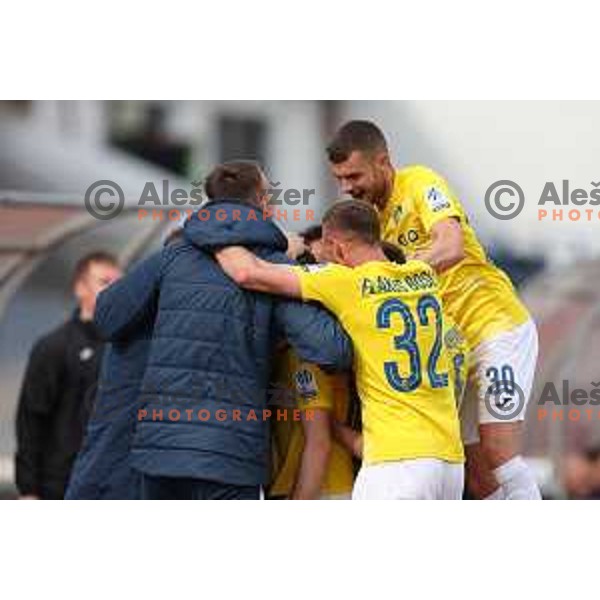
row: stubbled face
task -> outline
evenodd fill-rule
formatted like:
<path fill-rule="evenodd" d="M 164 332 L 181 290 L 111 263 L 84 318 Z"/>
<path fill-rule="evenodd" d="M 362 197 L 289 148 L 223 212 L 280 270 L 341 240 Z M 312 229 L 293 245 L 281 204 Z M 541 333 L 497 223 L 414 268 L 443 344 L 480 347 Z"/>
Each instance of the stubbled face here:
<path fill-rule="evenodd" d="M 87 271 L 75 285 L 75 294 L 83 311 L 92 314 L 94 313 L 97 295 L 122 276 L 122 272 L 117 266 L 110 263 L 100 262 L 92 262 Z"/>
<path fill-rule="evenodd" d="M 343 194 L 349 194 L 352 198 L 366 201 L 377 206 L 383 206 L 391 193 L 391 169 L 386 152 L 375 155 L 367 155 L 360 151 L 353 151 L 345 162 L 331 165 L 332 174 L 337 180 Z"/>

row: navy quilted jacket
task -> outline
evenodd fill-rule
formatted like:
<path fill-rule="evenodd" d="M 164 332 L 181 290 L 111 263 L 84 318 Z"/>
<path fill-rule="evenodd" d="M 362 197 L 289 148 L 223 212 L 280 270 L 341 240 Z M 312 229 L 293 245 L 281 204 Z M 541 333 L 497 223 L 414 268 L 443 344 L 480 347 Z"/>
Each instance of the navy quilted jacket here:
<path fill-rule="evenodd" d="M 240 289 L 223 272 L 210 254 L 215 247 L 234 244 L 246 245 L 262 257 L 275 262 L 286 262 L 287 239 L 273 222 L 263 220 L 262 213 L 245 204 L 232 201 L 217 201 L 205 206 L 204 221 L 194 216 L 186 225 L 183 239 L 169 245 L 163 251 L 161 267 L 156 276 L 158 303 L 151 346 L 138 404 L 139 415 L 131 455 L 131 464 L 143 473 L 176 477 L 192 477 L 239 485 L 265 484 L 268 480 L 269 421 L 264 419 L 267 403 L 272 354 L 277 339 L 284 335 L 302 358 L 331 369 L 347 369 L 351 366 L 352 354 L 350 341 L 335 319 L 322 308 Z M 127 330 L 131 315 L 116 315 L 107 333 L 118 336 Z M 133 312 L 142 310 L 145 301 L 157 301 L 141 296 L 130 299 L 139 305 Z"/>

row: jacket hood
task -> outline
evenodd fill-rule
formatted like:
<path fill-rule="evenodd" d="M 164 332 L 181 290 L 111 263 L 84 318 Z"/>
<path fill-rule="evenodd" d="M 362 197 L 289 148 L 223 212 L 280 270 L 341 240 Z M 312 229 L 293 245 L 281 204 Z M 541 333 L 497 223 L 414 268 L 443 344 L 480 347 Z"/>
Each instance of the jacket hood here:
<path fill-rule="evenodd" d="M 275 251 L 285 252 L 288 246 L 287 238 L 271 218 L 267 218 L 260 208 L 235 200 L 222 199 L 210 202 L 193 214 L 184 227 L 184 237 L 188 242 L 205 251 L 210 251 L 216 248 L 229 245 L 260 246 Z"/>

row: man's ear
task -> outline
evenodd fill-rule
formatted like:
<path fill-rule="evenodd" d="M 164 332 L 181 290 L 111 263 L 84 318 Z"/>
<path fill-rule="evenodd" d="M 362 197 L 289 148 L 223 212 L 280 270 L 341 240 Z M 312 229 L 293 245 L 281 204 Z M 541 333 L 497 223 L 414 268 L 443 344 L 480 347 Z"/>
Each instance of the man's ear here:
<path fill-rule="evenodd" d="M 389 154 L 386 152 L 378 152 L 375 156 L 375 164 L 380 168 L 386 168 L 391 164 L 390 161 Z"/>
<path fill-rule="evenodd" d="M 333 256 L 334 262 L 341 264 L 345 264 L 345 253 L 343 245 L 336 241 L 333 246 Z"/>
<path fill-rule="evenodd" d="M 261 196 L 259 196 L 259 201 L 258 203 L 261 209 L 261 210 L 266 211 L 268 207 L 269 200 L 269 196 L 268 194 L 264 194 Z"/>

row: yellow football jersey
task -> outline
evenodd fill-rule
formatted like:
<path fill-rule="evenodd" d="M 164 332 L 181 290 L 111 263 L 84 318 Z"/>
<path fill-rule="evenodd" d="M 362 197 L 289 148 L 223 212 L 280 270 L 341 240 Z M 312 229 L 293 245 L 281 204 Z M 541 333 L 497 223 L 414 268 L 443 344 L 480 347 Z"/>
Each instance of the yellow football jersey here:
<path fill-rule="evenodd" d="M 440 274 L 441 292 L 445 308 L 454 318 L 472 349 L 482 342 L 522 324 L 530 318 L 528 312 L 517 296 L 512 284 L 506 274 L 489 261 L 461 205 L 442 177 L 424 166 L 410 166 L 396 171 L 392 194 L 380 215 L 382 230 L 382 239 L 399 246 L 409 255 L 419 250 L 427 249 L 431 244 L 431 231 L 433 226 L 441 220 L 453 217 L 459 219 L 463 231 L 465 256 L 461 262 Z"/>
<path fill-rule="evenodd" d="M 460 409 L 464 396 L 468 374 L 469 367 L 470 353 L 468 345 L 457 326 L 449 315 L 445 314 L 444 317 L 445 326 L 444 333 L 444 344 L 447 351 L 450 364 L 449 373 L 450 385 L 453 390 L 457 408 Z"/>
<path fill-rule="evenodd" d="M 363 425 L 363 463 L 368 464 L 416 458 L 436 458 L 451 462 L 463 462 L 463 453 L 454 394 L 450 385 L 448 356 L 443 339 L 444 326 L 437 278 L 429 265 L 420 261 L 410 261 L 403 265 L 385 261 L 372 261 L 355 268 L 336 265 L 293 267 L 299 275 L 303 299 L 319 301 L 336 316 L 354 343 L 356 384 L 361 401 Z"/>
<path fill-rule="evenodd" d="M 278 361 L 275 377 L 275 390 L 284 391 L 273 398 L 273 404 L 286 407 L 289 414 L 295 409 L 300 409 L 302 418 L 312 418 L 311 411 L 319 409 L 329 412 L 336 420 L 345 421 L 348 408 L 348 386 L 344 375 L 327 375 L 318 366 L 300 360 L 293 350 L 288 349 Z M 272 485 L 269 490 L 269 496 L 288 496 L 292 491 L 300 465 L 304 444 L 303 423 L 292 419 L 289 415 L 287 420 L 274 419 L 272 423 L 273 459 Z M 324 495 L 350 494 L 353 484 L 353 466 L 351 454 L 333 439 L 332 447 L 328 466 L 321 490 Z"/>

